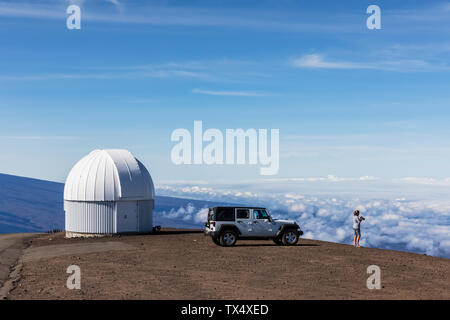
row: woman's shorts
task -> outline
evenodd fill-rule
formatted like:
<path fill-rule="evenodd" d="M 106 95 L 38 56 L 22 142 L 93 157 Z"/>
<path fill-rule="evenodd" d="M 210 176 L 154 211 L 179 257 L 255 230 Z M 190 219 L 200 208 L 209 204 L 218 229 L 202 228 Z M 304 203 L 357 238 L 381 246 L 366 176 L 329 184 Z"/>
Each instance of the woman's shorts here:
<path fill-rule="evenodd" d="M 358 229 L 354 229 L 355 236 L 361 236 L 361 232 L 359 228 Z"/>

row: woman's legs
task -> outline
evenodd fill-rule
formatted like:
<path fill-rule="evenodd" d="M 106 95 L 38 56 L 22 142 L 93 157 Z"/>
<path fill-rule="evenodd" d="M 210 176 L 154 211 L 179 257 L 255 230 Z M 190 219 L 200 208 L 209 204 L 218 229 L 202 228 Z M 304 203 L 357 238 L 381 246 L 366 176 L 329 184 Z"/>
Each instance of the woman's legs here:
<path fill-rule="evenodd" d="M 360 229 L 354 229 L 355 236 L 354 237 L 354 245 L 355 247 L 359 247 L 359 243 L 360 237 L 361 236 Z"/>

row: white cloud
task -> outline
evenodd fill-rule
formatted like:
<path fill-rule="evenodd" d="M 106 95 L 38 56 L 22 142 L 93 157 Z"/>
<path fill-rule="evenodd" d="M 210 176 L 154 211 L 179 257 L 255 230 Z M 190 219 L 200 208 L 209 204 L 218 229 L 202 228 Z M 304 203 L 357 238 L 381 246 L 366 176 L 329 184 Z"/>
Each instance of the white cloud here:
<path fill-rule="evenodd" d="M 108 66 L 80 66 L 66 70 L 61 70 L 57 72 L 47 73 L 26 73 L 0 74 L 0 81 L 36 81 L 59 80 L 82 80 L 87 79 L 100 80 L 133 79 L 160 78 L 183 78 L 225 82 L 234 81 L 238 79 L 256 78 L 261 77 L 261 74 L 249 73 L 243 71 L 250 63 L 238 60 L 220 59 L 214 60 L 190 61 L 171 62 L 156 64 L 151 64 L 125 65 L 121 64 Z M 193 89 L 195 93 L 220 95 L 263 96 L 267 94 L 261 92 L 229 91 L 212 91 Z"/>
<path fill-rule="evenodd" d="M 269 184 L 268 188 L 262 190 L 257 188 L 261 183 L 250 183 L 246 182 L 242 185 L 224 185 L 194 186 L 167 185 L 156 188 L 160 194 L 214 201 L 267 206 L 274 217 L 297 220 L 305 232 L 305 238 L 352 244 L 353 239 L 352 222 L 352 213 L 355 209 L 359 209 L 365 218 L 362 228 L 362 246 L 409 251 L 437 256 L 450 257 L 450 200 L 445 198 L 440 200 L 409 200 L 392 196 L 392 198 L 357 198 L 357 192 L 346 195 L 341 194 L 327 195 L 322 192 L 315 194 L 311 194 L 295 192 L 296 185 L 288 185 L 289 192 L 284 190 L 283 184 Z M 180 216 L 187 216 L 189 220 L 201 225 L 206 217 L 206 208 L 188 209 L 174 211 Z M 355 183 L 362 184 L 369 183 L 364 180 L 355 179 Z M 324 183 L 317 181 L 308 184 Z"/>
<path fill-rule="evenodd" d="M 268 94 L 255 92 L 241 91 L 217 91 L 207 90 L 197 89 L 193 89 L 192 92 L 194 93 L 207 95 L 222 96 L 231 96 L 250 97 L 261 96 L 265 96 Z"/>
<path fill-rule="evenodd" d="M 379 180 L 379 178 L 372 176 L 361 176 L 359 179 L 363 181 L 368 181 Z"/>
<path fill-rule="evenodd" d="M 289 32 L 304 32 L 313 31 L 320 32 L 335 31 L 339 29 L 343 32 L 354 32 L 350 25 L 338 25 L 331 23 L 327 25 L 308 22 L 303 22 L 307 17 L 302 17 L 287 15 L 283 12 L 246 10 L 241 9 L 237 10 L 220 8 L 208 8 L 172 7 L 168 5 L 158 6 L 151 6 L 145 4 L 130 7 L 128 15 L 106 13 L 101 10 L 94 10 L 95 6 L 89 7 L 93 10 L 84 12 L 83 18 L 89 21 L 117 23 L 159 25 L 168 26 L 198 26 L 234 28 L 247 28 Z M 65 16 L 65 11 L 61 9 L 64 4 L 51 1 L 45 1 L 30 4 L 25 1 L 15 1 L 14 3 L 0 2 L 0 16 L 48 19 L 60 19 Z M 125 4 L 116 0 L 104 0 L 115 5 L 121 12 Z M 76 1 L 75 3 L 85 2 L 86 7 L 90 3 L 86 1 Z M 313 21 L 312 17 L 308 18 Z"/>
<path fill-rule="evenodd" d="M 433 178 L 423 177 L 406 177 L 404 178 L 396 179 L 394 180 L 395 182 L 412 184 L 429 185 L 446 186 L 450 186 L 450 178 L 442 179 L 441 180 Z"/>
<path fill-rule="evenodd" d="M 0 136 L 0 139 L 13 140 L 76 140 L 80 139 L 80 137 L 72 136 Z"/>
<path fill-rule="evenodd" d="M 339 241 L 343 241 L 346 238 L 347 234 L 346 230 L 342 228 L 337 228 L 336 232 L 336 236 Z"/>
<path fill-rule="evenodd" d="M 341 33 L 362 34 L 366 31 L 361 26 L 361 16 L 356 13 L 339 14 L 334 11 L 329 12 L 280 10 L 272 7 L 259 10 L 241 8 L 235 9 L 221 7 L 217 8 L 205 7 L 190 8 L 186 6 L 171 6 L 166 0 L 162 5 L 152 6 L 145 2 L 128 7 L 129 14 L 125 15 L 119 10 L 119 14 L 113 14 L 99 10 L 96 1 L 71 0 L 75 3 L 82 3 L 91 9 L 83 14 L 84 19 L 92 21 L 115 23 L 140 24 L 178 26 L 196 26 L 256 29 L 284 32 L 314 33 Z M 413 31 L 433 34 L 446 31 L 448 24 L 447 5 L 435 5 L 426 10 L 420 6 L 410 8 L 406 11 L 398 10 L 391 10 L 385 13 L 389 20 L 394 23 L 388 31 L 395 34 L 403 34 Z M 68 1 L 44 0 L 40 1 L 20 0 L 0 2 L 0 16 L 51 19 L 62 19 L 65 15 L 65 11 L 61 9 Z M 120 0 L 104 0 L 108 2 L 114 4 L 116 8 L 124 8 L 125 1 Z"/>
<path fill-rule="evenodd" d="M 396 214 L 385 214 L 381 216 L 382 219 L 387 220 L 399 220 L 400 218 L 400 216 Z"/>
<path fill-rule="evenodd" d="M 171 219 L 180 219 L 184 221 L 191 222 L 201 225 L 207 220 L 208 208 L 205 207 L 198 209 L 191 203 L 188 203 L 186 207 L 173 208 L 168 211 L 157 212 L 158 216 Z"/>
<path fill-rule="evenodd" d="M 387 59 L 382 61 L 360 62 L 350 61 L 333 61 L 325 59 L 325 56 L 320 54 L 307 54 L 298 58 L 292 59 L 290 64 L 294 67 L 298 68 L 321 69 L 341 69 L 345 70 L 358 69 L 366 69 L 401 72 L 431 72 L 448 71 L 450 68 L 449 64 L 437 63 L 433 64 L 423 60 L 404 58 L 406 59 L 391 60 Z"/>
<path fill-rule="evenodd" d="M 175 78 L 173 77 L 182 78 L 210 78 L 207 74 L 193 70 L 184 70 L 177 68 L 164 65 L 160 66 L 156 66 L 139 69 L 131 71 L 127 71 L 126 69 L 120 69 L 108 71 L 68 73 L 63 72 L 59 73 L 13 74 L 13 75 L 0 74 L 0 81 L 38 81 L 61 80 L 82 80 L 86 79 L 101 80 L 129 79 L 150 78 Z"/>
<path fill-rule="evenodd" d="M 120 13 L 122 13 L 124 9 L 124 5 L 120 2 L 117 0 L 104 0 L 107 2 L 113 4 Z"/>
<path fill-rule="evenodd" d="M 285 198 L 297 200 L 300 199 L 304 199 L 304 196 L 302 195 L 300 195 L 288 193 L 285 196 Z"/>
<path fill-rule="evenodd" d="M 288 210 L 292 212 L 299 211 L 304 211 L 306 208 L 304 204 L 300 203 L 297 203 L 288 207 Z"/>
<path fill-rule="evenodd" d="M 326 61 L 322 55 L 316 54 L 308 54 L 310 55 L 305 55 L 292 61 L 293 66 L 301 68 L 310 68 L 333 69 L 373 69 L 374 67 L 369 65 L 351 62 L 338 62 Z"/>
<path fill-rule="evenodd" d="M 107 2 L 114 4 L 115 6 L 119 6 L 122 4 L 117 0 L 104 0 Z"/>
<path fill-rule="evenodd" d="M 325 177 L 313 177 L 285 178 L 272 178 L 264 179 L 264 181 L 273 182 L 319 182 L 321 181 L 328 182 L 361 181 L 370 181 L 379 180 L 379 178 L 372 176 L 362 176 L 358 178 L 348 178 L 340 177 L 333 175 L 329 175 Z"/>
<path fill-rule="evenodd" d="M 66 2 L 70 3 L 68 4 L 73 4 L 77 5 L 81 7 L 85 2 L 85 0 L 66 0 Z"/>

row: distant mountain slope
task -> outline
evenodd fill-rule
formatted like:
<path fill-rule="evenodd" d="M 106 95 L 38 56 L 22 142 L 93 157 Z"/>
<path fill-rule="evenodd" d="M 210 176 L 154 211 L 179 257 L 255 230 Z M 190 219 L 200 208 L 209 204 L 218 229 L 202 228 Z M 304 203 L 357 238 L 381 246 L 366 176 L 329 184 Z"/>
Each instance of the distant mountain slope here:
<path fill-rule="evenodd" d="M 5 174 L 0 174 L 0 233 L 37 232 L 44 232 L 51 229 L 64 229 L 63 191 L 64 189 L 64 184 L 60 183 L 16 176 Z M 192 207 L 198 210 L 206 207 L 223 204 L 223 203 L 177 198 L 162 196 L 157 196 L 155 202 L 154 225 L 161 225 L 166 227 L 187 228 L 197 228 L 202 226 L 202 222 L 186 221 L 176 214 L 181 209 Z"/>
<path fill-rule="evenodd" d="M 64 224 L 63 199 L 63 194 L 64 184 L 16 176 L 0 174 L 0 233 L 32 232 L 45 231 L 54 228 L 62 228 Z"/>

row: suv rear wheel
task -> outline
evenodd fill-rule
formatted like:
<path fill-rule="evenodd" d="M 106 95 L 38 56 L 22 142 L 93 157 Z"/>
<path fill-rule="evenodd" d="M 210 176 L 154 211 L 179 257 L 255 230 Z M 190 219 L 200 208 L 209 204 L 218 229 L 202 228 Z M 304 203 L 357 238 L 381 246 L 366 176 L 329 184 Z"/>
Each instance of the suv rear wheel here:
<path fill-rule="evenodd" d="M 219 239 L 222 246 L 232 246 L 236 243 L 237 237 L 237 235 L 235 231 L 231 230 L 226 230 L 222 232 Z"/>
<path fill-rule="evenodd" d="M 288 229 L 286 230 L 285 230 L 282 236 L 282 243 L 285 245 L 291 245 L 289 246 L 295 245 L 297 244 L 299 237 L 299 235 L 297 231 L 293 229 Z"/>
<path fill-rule="evenodd" d="M 221 244 L 220 245 L 220 240 L 221 239 L 217 238 L 212 237 L 212 240 L 215 244 L 220 246 Z"/>

